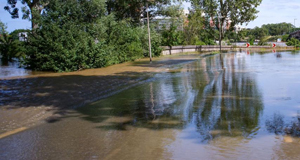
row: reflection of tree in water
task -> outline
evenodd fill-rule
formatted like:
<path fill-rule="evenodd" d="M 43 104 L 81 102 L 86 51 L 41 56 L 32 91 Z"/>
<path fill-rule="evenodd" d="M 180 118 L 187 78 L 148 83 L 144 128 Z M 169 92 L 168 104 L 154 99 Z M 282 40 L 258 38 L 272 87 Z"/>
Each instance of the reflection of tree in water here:
<path fill-rule="evenodd" d="M 126 126 L 130 125 L 131 126 L 159 130 L 157 129 L 178 128 L 182 128 L 188 118 L 184 118 L 184 113 L 188 113 L 187 108 L 192 105 L 190 100 L 193 100 L 193 95 L 190 85 L 190 74 L 178 72 L 179 73 L 166 73 L 156 81 L 150 82 L 137 87 L 132 88 L 103 100 L 86 107 L 79 108 L 78 111 L 84 115 L 83 119 L 99 123 L 107 121 L 107 119 L 111 119 L 108 125 L 102 125 L 98 128 L 109 129 L 126 130 Z M 116 123 L 113 117 L 122 117 L 122 121 L 118 119 Z"/>
<path fill-rule="evenodd" d="M 217 65 L 221 62 L 216 58 L 208 58 L 207 60 L 210 65 L 207 65 L 206 72 L 210 78 L 209 84 L 204 88 L 203 92 L 200 96 L 201 102 L 196 114 L 196 123 L 199 133 L 203 136 L 203 140 L 209 140 L 219 136 L 243 136 L 247 137 L 252 133 L 253 133 L 258 125 L 260 115 L 263 108 L 261 97 L 253 77 L 248 73 L 244 73 L 246 68 L 241 58 L 235 58 L 233 54 L 228 54 L 224 64 L 225 69 L 213 74 L 213 70 L 223 67 Z M 210 66 L 218 66 L 212 68 Z"/>
<path fill-rule="evenodd" d="M 149 127 L 149 123 L 150 124 L 157 129 L 172 128 L 182 128 L 188 121 L 192 117 L 192 113 L 189 110 L 193 104 L 194 96 L 194 92 L 191 88 L 191 83 L 195 80 L 191 80 L 191 76 L 189 71 L 182 71 L 184 72 L 172 73 L 164 76 L 167 76 L 160 80 L 155 82 L 151 82 L 147 87 L 143 87 L 144 93 L 138 96 L 143 96 L 142 101 L 145 105 L 139 105 L 139 111 L 135 112 L 134 117 L 148 123 L 147 124 Z M 190 65 L 183 69 L 185 70 L 189 70 Z M 155 121 L 155 125 L 153 125 L 153 121 Z"/>
<path fill-rule="evenodd" d="M 186 123 L 195 123 L 197 127 L 197 131 L 202 135 L 203 140 L 209 140 L 219 136 L 242 136 L 249 137 L 255 130 L 258 125 L 259 119 L 263 106 L 260 93 L 254 79 L 250 73 L 245 73 L 245 66 L 242 58 L 234 58 L 235 54 L 227 54 L 224 63 L 226 69 L 222 70 L 222 64 L 217 56 L 204 59 L 200 62 L 186 65 L 181 71 L 181 73 L 176 73 L 169 77 L 156 83 L 151 83 L 149 86 L 150 90 L 144 94 L 145 110 L 141 112 L 145 115 L 136 114 L 136 116 L 143 117 L 150 121 L 157 118 L 160 122 L 167 121 L 179 121 L 184 123 L 178 123 L 178 127 L 184 127 Z M 160 127 L 167 127 L 165 125 Z"/>
<path fill-rule="evenodd" d="M 300 154 L 298 150 L 300 146 L 299 140 L 298 138 L 300 135 L 300 114 L 298 110 L 298 114 L 297 117 L 293 117 L 293 120 L 289 122 L 285 121 L 284 120 L 284 116 L 279 112 L 275 113 L 270 117 L 266 120 L 265 124 L 267 129 L 270 133 L 273 133 L 279 135 L 284 135 L 281 137 L 283 137 L 279 144 L 274 147 L 274 150 L 275 154 L 274 154 L 272 159 L 298 159 L 300 158 Z"/>
<path fill-rule="evenodd" d="M 300 136 L 300 113 L 298 110 L 298 116 L 293 118 L 294 120 L 288 123 L 285 123 L 284 121 L 284 117 L 282 114 L 278 113 L 274 113 L 272 117 L 266 120 L 265 124 L 267 129 L 270 133 L 281 134 L 285 134 L 293 136 L 298 137 Z"/>
<path fill-rule="evenodd" d="M 282 133 L 284 130 L 284 126 L 283 115 L 282 115 L 278 113 L 274 113 L 273 117 L 269 119 L 267 119 L 265 125 L 266 123 L 266 127 L 269 132 L 277 134 Z"/>
<path fill-rule="evenodd" d="M 98 123 L 104 121 L 110 117 L 128 117 L 123 121 L 113 122 L 109 125 L 101 127 L 107 129 L 120 129 L 124 130 L 128 125 L 145 128 L 152 129 L 182 128 L 191 123 L 196 123 L 197 131 L 202 135 L 203 140 L 208 140 L 221 135 L 234 136 L 238 135 L 249 136 L 257 126 L 260 114 L 263 108 L 260 95 L 254 80 L 249 73 L 242 73 L 245 66 L 241 59 L 230 57 L 235 55 L 228 54 L 223 64 L 226 69 L 221 71 L 222 65 L 218 57 L 212 57 L 206 58 L 194 63 L 187 64 L 171 73 L 164 73 L 158 76 L 157 80 L 142 85 L 125 91 L 101 101 L 97 102 L 94 106 L 84 107 L 78 110 L 85 115 L 84 119 L 93 121 Z"/>

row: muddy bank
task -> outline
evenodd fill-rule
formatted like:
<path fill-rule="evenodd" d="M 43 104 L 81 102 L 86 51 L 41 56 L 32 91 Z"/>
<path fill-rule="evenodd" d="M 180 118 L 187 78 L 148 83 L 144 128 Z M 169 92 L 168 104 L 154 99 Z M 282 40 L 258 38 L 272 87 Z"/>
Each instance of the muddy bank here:
<path fill-rule="evenodd" d="M 28 127 L 47 122 L 51 123 L 60 120 L 60 117 L 64 115 L 67 109 L 72 109 L 100 99 L 136 85 L 152 78 L 155 73 L 166 72 L 175 65 L 183 63 L 187 63 L 199 59 L 200 55 L 198 53 L 193 55 L 188 55 L 168 56 L 159 58 L 155 58 L 153 62 L 149 63 L 148 59 L 143 59 L 132 62 L 111 66 L 106 68 L 94 69 L 68 73 L 51 73 L 18 77 L 4 78 L 0 79 L 0 134 L 21 127 Z"/>

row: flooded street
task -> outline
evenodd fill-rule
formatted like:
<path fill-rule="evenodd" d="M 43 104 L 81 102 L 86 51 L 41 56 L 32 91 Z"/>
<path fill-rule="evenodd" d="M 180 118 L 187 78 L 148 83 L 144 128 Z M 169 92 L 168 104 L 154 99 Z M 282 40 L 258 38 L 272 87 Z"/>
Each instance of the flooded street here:
<path fill-rule="evenodd" d="M 254 53 L 248 54 L 244 52 L 229 53 L 190 60 L 178 61 L 162 66 L 158 63 L 154 68 L 165 67 L 159 71 L 147 70 L 147 66 L 139 62 L 131 64 L 141 68 L 139 72 L 146 74 L 142 79 L 144 83 L 138 83 L 139 79 L 136 72 L 125 70 L 114 76 L 94 75 L 96 70 L 89 70 L 85 76 L 70 75 L 50 76 L 38 78 L 12 79 L 0 81 L 0 86 L 9 88 L 30 81 L 29 89 L 16 93 L 7 89 L 0 90 L 2 94 L 0 104 L 7 110 L 22 109 L 27 110 L 31 106 L 39 106 L 41 101 L 46 102 L 41 105 L 48 107 L 53 105 L 59 112 L 63 111 L 59 120 L 42 124 L 13 135 L 0 138 L 0 159 L 10 160 L 21 159 L 27 160 L 52 159 L 75 160 L 73 159 L 110 160 L 173 159 L 177 160 L 188 159 L 300 159 L 300 51 L 294 52 L 266 53 Z M 91 101 L 97 96 L 104 96 L 100 93 L 94 96 L 94 93 L 82 94 L 82 99 L 78 99 L 81 94 L 77 90 L 93 90 L 93 88 L 103 86 L 105 90 L 112 86 L 105 86 L 105 82 L 111 79 L 117 84 L 123 83 L 131 86 L 93 103 L 75 109 L 71 107 L 83 101 Z M 88 86 L 97 81 L 99 85 Z M 3 113 L 1 117 L 6 116 L 9 120 L 9 115 Z M 19 98 L 11 100 L 12 96 L 19 96 Z M 63 100 L 58 100 L 65 96 L 71 96 Z M 1 125 L 5 131 L 5 125 L 3 120 Z M 53 88 L 54 81 L 58 85 Z M 119 89 L 117 85 L 113 91 Z M 30 98 L 33 94 L 36 98 Z"/>
<path fill-rule="evenodd" d="M 12 62 L 3 62 L 0 58 L 0 79 L 3 78 L 14 77 L 18 77 L 30 75 L 43 74 L 48 72 L 41 72 L 28 70 L 20 67 L 20 63 L 19 61 L 14 59 Z"/>

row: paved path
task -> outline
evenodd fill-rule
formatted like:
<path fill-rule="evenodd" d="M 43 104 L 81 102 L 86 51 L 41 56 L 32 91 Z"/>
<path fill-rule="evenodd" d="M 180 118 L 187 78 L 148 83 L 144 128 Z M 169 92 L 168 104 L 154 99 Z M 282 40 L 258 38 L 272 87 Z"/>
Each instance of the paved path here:
<path fill-rule="evenodd" d="M 130 62 L 116 65 L 105 68 L 95 69 L 91 69 L 82 71 L 67 73 L 57 73 L 34 75 L 23 77 L 17 77 L 2 79 L 0 79 L 0 136 L 9 135 L 9 133 L 14 133 L 22 128 L 28 128 L 44 122 L 53 122 L 59 120 L 59 118 L 65 114 L 68 109 L 80 107 L 86 104 L 103 98 L 140 83 L 152 77 L 155 73 L 167 71 L 169 66 L 171 65 L 189 62 L 199 58 L 199 55 L 183 55 L 179 56 L 167 56 L 159 58 L 155 58 L 153 62 L 149 63 L 148 59 L 142 59 L 134 62 Z"/>

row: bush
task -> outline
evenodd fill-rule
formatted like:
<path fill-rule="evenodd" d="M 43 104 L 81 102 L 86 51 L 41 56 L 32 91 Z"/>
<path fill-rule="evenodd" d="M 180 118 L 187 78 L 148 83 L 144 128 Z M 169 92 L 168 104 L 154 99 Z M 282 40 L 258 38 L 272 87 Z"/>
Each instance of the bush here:
<path fill-rule="evenodd" d="M 165 46 L 173 46 L 182 45 L 184 41 L 184 39 L 183 32 L 178 30 L 176 25 L 173 23 L 172 22 L 168 29 L 164 26 L 163 28 L 162 35 L 162 45 Z"/>
<path fill-rule="evenodd" d="M 202 41 L 198 41 L 200 40 L 196 41 L 195 45 L 207 45 Z"/>
<path fill-rule="evenodd" d="M 282 36 L 282 40 L 283 42 L 287 42 L 288 38 L 289 38 L 289 34 L 286 34 Z"/>
<path fill-rule="evenodd" d="M 101 7 L 101 3 L 95 0 L 87 1 L 61 1 L 57 0 L 51 2 L 45 9 L 39 20 L 39 28 L 33 31 L 29 36 L 24 64 L 28 67 L 36 70 L 57 71 L 55 72 L 73 71 L 91 68 L 97 68 L 133 60 L 146 56 L 148 52 L 148 37 L 146 27 L 138 27 L 131 24 L 129 20 L 116 21 L 114 15 L 105 15 L 105 11 Z M 159 47 L 161 42 L 159 34 L 152 33 L 152 51 L 156 57 L 162 51 Z"/>
<path fill-rule="evenodd" d="M 270 36 L 263 36 L 265 37 L 261 37 L 259 42 L 258 43 L 259 47 L 260 46 L 268 45 L 267 42 L 270 38 Z"/>
<path fill-rule="evenodd" d="M 206 45 L 216 45 L 216 42 L 212 39 L 204 38 L 203 41 Z"/>
<path fill-rule="evenodd" d="M 152 27 L 151 32 L 151 46 L 152 56 L 156 56 L 156 57 L 161 55 L 162 51 L 162 48 L 160 47 L 162 43 L 162 38 L 160 34 L 155 31 L 154 27 Z M 147 48 L 143 51 L 147 53 L 143 55 L 146 57 L 148 57 L 149 50 L 148 35 L 148 31 L 146 35 L 145 34 L 146 40 L 144 43 L 147 43 L 144 45 L 144 49 L 145 47 Z"/>
<path fill-rule="evenodd" d="M 280 36 L 272 36 L 267 40 L 270 42 L 277 42 L 278 39 L 282 37 Z"/>
<path fill-rule="evenodd" d="M 255 37 L 252 35 L 251 34 L 248 38 L 248 40 L 250 44 L 250 45 L 254 45 Z"/>
<path fill-rule="evenodd" d="M 295 38 L 292 38 L 289 40 L 288 41 L 286 44 L 286 45 L 291 46 L 299 46 L 300 45 L 300 41 L 299 40 Z"/>

